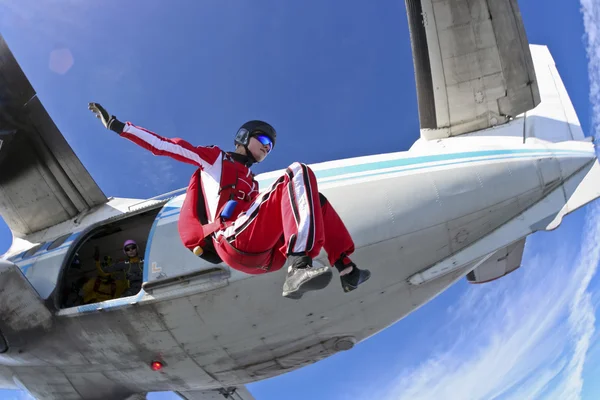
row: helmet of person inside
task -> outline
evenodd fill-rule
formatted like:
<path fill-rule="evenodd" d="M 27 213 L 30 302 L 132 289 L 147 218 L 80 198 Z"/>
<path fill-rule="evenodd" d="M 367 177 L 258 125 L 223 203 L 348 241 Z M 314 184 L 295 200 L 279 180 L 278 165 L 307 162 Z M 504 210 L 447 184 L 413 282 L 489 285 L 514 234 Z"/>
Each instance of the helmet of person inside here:
<path fill-rule="evenodd" d="M 138 247 L 136 242 L 135 241 L 130 239 L 131 240 L 126 240 L 123 245 L 123 251 L 126 256 L 127 254 L 127 253 L 125 249 L 129 246 L 135 246 L 136 248 Z"/>

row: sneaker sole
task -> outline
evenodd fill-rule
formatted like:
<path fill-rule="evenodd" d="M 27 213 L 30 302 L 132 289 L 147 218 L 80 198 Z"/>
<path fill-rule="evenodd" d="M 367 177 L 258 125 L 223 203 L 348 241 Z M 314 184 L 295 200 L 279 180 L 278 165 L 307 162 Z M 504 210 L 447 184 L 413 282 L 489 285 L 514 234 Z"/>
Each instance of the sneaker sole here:
<path fill-rule="evenodd" d="M 325 271 L 319 274 L 308 280 L 299 286 L 298 289 L 292 292 L 283 292 L 283 297 L 297 300 L 301 298 L 306 292 L 310 291 L 314 291 L 323 289 L 328 286 L 332 279 L 333 275 L 329 267 L 325 267 L 326 269 Z"/>

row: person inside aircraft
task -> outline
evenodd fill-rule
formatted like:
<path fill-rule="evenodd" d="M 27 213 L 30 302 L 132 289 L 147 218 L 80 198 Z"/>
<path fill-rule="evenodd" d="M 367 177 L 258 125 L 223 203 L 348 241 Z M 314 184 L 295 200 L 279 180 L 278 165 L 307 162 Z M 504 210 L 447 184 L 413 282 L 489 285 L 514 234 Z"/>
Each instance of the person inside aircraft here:
<path fill-rule="evenodd" d="M 313 265 L 313 260 L 324 247 L 330 264 L 338 269 L 343 290 L 348 293 L 370 278 L 370 271 L 361 269 L 348 257 L 354 252 L 354 243 L 342 220 L 327 199 L 318 192 L 316 177 L 309 166 L 295 161 L 266 191 L 259 194 L 259 187 L 250 168 L 253 164 L 263 161 L 274 148 L 277 131 L 264 121 L 249 121 L 241 126 L 234 138 L 235 151 L 226 152 L 215 146 L 194 146 L 181 138 L 169 139 L 128 122 L 124 123 L 112 116 L 98 103 L 89 103 L 88 107 L 101 121 L 105 127 L 157 155 L 164 155 L 199 167 L 190 180 L 178 223 L 181 240 L 188 249 L 200 256 L 207 239 L 211 242 L 219 256 L 228 266 L 250 274 L 259 274 L 280 270 L 287 261 L 289 266 L 284 283 L 282 296 L 298 300 L 307 291 L 323 289 L 331 282 L 332 274 L 328 266 Z"/>
<path fill-rule="evenodd" d="M 144 261 L 139 254 L 139 248 L 135 241 L 130 239 L 125 241 L 123 245 L 123 252 L 127 258 L 123 260 L 113 264 L 109 257 L 104 257 L 104 262 L 99 263 L 100 257 L 99 248 L 96 247 L 94 256 L 99 270 L 99 274 L 106 276 L 112 275 L 119 272 L 123 272 L 125 276 L 125 285 L 124 290 L 120 290 L 119 286 L 116 287 L 117 291 L 113 297 L 127 297 L 137 294 L 141 289 L 143 278 L 143 265 Z"/>
<path fill-rule="evenodd" d="M 88 304 L 105 301 L 120 297 L 127 288 L 128 283 L 122 270 L 110 271 L 104 271 L 112 265 L 111 257 L 105 256 L 101 262 L 99 248 L 95 246 L 94 259 L 96 267 L 96 276 L 88 279 L 81 290 L 84 304 Z"/>
<path fill-rule="evenodd" d="M 81 268 L 81 263 L 80 258 L 78 253 L 75 253 L 75 255 L 72 260 L 70 266 L 71 269 L 76 269 L 80 270 Z"/>
<path fill-rule="evenodd" d="M 80 292 L 87 278 L 83 277 L 72 282 L 69 286 L 65 286 L 63 290 L 64 306 L 66 307 L 70 307 L 79 305 L 83 303 L 83 299 Z M 77 252 L 70 263 L 69 270 L 68 268 L 67 273 L 71 272 L 74 270 L 81 270 L 82 266 L 79 255 Z"/>
<path fill-rule="evenodd" d="M 75 281 L 67 288 L 64 299 L 65 298 L 63 307 L 67 308 L 76 306 L 84 304 L 83 297 L 82 289 L 85 284 L 87 279 L 85 277 L 81 277 Z"/>

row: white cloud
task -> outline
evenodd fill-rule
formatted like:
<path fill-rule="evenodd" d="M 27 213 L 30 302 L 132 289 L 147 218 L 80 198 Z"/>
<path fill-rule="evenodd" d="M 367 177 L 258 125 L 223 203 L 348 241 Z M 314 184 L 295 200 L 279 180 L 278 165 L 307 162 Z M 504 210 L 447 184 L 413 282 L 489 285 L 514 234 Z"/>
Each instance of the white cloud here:
<path fill-rule="evenodd" d="M 596 271 L 600 258 L 600 207 L 596 203 L 589 208 L 589 215 L 585 229 L 590 231 L 583 243 L 578 267 L 572 280 L 579 283 L 570 306 L 569 320 L 570 332 L 575 344 L 573 355 L 565 370 L 566 377 L 556 389 L 551 398 L 576 399 L 580 397 L 583 385 L 582 373 L 588 350 L 595 332 L 595 311 L 592 301 L 591 293 L 587 291 L 590 283 Z"/>
<path fill-rule="evenodd" d="M 514 391 L 509 395 L 504 398 L 504 400 L 521 400 L 526 399 L 539 398 L 555 377 L 557 377 L 566 364 L 566 359 L 561 359 L 556 365 L 538 370 L 535 374 L 531 374 L 531 378 L 524 382 Z"/>
<path fill-rule="evenodd" d="M 597 0 L 580 0 L 581 10 L 583 16 L 585 32 L 585 37 L 587 42 L 588 70 L 590 85 L 590 98 L 593 109 L 593 114 L 592 114 L 594 130 L 596 139 L 600 141 L 600 5 Z"/>
<path fill-rule="evenodd" d="M 524 260 L 521 270 L 493 283 L 469 287 L 455 306 L 448 309 L 446 319 L 430 340 L 434 343 L 448 343 L 449 338 L 455 341 L 433 354 L 414 369 L 400 370 L 396 382 L 381 390 L 380 397 L 386 399 L 430 399 L 445 398 L 480 399 L 579 398 L 583 386 L 582 372 L 589 346 L 595 331 L 594 309 L 588 287 L 600 259 L 600 204 L 589 206 L 582 244 L 578 250 L 577 241 L 549 251 L 535 253 L 537 247 L 548 249 L 548 235 L 560 236 L 559 232 L 534 236 L 526 248 Z M 577 249 L 580 254 L 573 263 Z"/>

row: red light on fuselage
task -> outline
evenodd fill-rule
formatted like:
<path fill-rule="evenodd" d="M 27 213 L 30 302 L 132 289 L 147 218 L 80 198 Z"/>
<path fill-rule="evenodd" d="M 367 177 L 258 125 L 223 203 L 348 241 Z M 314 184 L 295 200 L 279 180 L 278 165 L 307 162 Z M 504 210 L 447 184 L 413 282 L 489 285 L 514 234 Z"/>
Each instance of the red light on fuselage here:
<path fill-rule="evenodd" d="M 150 366 L 153 371 L 158 371 L 162 369 L 163 365 L 160 361 L 153 361 Z"/>

